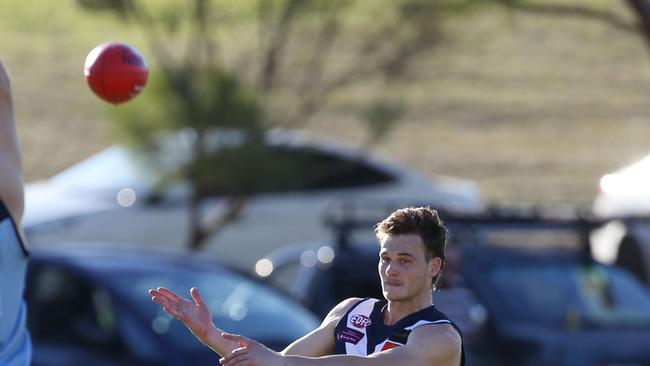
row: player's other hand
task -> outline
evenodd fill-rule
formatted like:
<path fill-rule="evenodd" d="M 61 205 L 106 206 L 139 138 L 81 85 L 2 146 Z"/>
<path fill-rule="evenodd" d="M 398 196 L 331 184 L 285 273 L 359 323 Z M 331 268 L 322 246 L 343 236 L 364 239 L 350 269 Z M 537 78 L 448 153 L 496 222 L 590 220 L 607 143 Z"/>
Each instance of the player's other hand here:
<path fill-rule="evenodd" d="M 228 355 L 220 359 L 219 362 L 222 366 L 281 366 L 283 359 L 281 355 L 269 349 L 260 343 L 245 337 L 238 335 L 222 333 L 222 338 L 239 343 L 240 347 L 235 349 Z"/>

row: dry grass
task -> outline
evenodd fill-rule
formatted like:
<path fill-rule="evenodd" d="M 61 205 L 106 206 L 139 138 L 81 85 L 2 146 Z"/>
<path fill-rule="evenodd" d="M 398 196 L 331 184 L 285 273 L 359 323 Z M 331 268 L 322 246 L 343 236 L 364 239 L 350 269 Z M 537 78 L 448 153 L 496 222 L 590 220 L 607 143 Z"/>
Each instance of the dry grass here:
<path fill-rule="evenodd" d="M 410 108 L 406 118 L 376 150 L 432 175 L 439 174 L 462 176 L 478 181 L 488 200 L 546 203 L 588 203 L 593 198 L 599 176 L 650 152 L 650 74 L 649 53 L 641 39 L 598 22 L 508 13 L 494 8 L 465 18 L 449 19 L 448 42 L 418 64 L 416 76 L 409 84 L 396 87 L 395 92 L 404 95 Z M 82 75 L 83 60 L 90 49 L 105 40 L 122 39 L 144 49 L 141 35 L 134 29 L 126 28 L 109 16 L 94 16 L 78 11 L 73 0 L 26 2 L 12 0 L 4 7 L 0 17 L 0 55 L 5 61 L 13 76 L 19 129 L 25 156 L 25 171 L 28 180 L 44 178 L 114 142 L 104 105 L 88 92 Z M 372 86 L 366 85 L 339 91 L 306 129 L 310 133 L 328 135 L 358 141 L 365 135 L 353 112 L 372 95 Z M 598 3 L 624 13 L 623 2 Z"/>

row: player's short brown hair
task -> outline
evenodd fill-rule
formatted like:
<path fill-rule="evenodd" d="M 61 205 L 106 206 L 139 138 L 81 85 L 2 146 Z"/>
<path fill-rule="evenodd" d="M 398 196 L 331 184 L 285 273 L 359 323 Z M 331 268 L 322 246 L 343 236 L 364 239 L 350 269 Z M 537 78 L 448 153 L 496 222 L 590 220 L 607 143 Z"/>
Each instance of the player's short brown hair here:
<path fill-rule="evenodd" d="M 432 279 L 432 287 L 435 288 L 441 275 L 445 260 L 445 251 L 447 239 L 447 228 L 436 210 L 429 207 L 409 207 L 396 210 L 385 219 L 375 225 L 375 232 L 377 239 L 381 242 L 386 236 L 395 235 L 410 235 L 414 234 L 420 237 L 424 245 L 425 260 L 429 261 L 437 256 L 442 260 L 441 269 L 437 276 Z"/>

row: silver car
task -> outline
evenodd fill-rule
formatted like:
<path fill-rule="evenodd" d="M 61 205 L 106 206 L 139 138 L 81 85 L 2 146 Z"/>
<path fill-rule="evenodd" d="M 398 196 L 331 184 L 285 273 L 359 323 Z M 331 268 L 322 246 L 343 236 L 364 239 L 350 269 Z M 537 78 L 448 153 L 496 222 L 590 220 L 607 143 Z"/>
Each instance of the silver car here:
<path fill-rule="evenodd" d="M 248 201 L 240 217 L 207 242 L 206 249 L 227 263 L 249 269 L 259 258 L 285 244 L 315 240 L 329 236 L 328 230 L 322 223 L 322 214 L 336 204 L 355 202 L 386 202 L 392 205 L 425 202 L 437 207 L 464 212 L 477 212 L 483 209 L 483 202 L 476 184 L 470 181 L 446 177 L 430 178 L 386 159 L 377 157 L 360 148 L 343 145 L 339 142 L 310 139 L 298 133 L 283 131 L 271 131 L 266 138 L 267 146 L 281 151 L 284 157 L 309 164 L 326 162 L 326 166 L 341 166 L 346 168 L 335 170 L 325 179 L 314 180 L 309 186 L 295 187 L 282 187 L 255 195 Z M 155 189 L 158 177 L 142 161 L 141 157 L 122 146 L 115 145 L 67 169 L 47 180 L 27 185 L 24 225 L 31 244 L 94 240 L 114 242 L 127 242 L 145 246 L 170 247 L 185 242 L 189 235 L 188 218 L 188 204 L 189 192 L 187 184 L 179 184 L 168 188 L 162 193 Z M 223 195 L 214 195 L 207 200 L 203 208 L 206 215 L 217 215 L 226 204 Z M 168 148 L 172 150 L 182 145 L 176 140 L 170 140 Z M 299 169 L 295 169 L 295 175 L 305 174 Z"/>

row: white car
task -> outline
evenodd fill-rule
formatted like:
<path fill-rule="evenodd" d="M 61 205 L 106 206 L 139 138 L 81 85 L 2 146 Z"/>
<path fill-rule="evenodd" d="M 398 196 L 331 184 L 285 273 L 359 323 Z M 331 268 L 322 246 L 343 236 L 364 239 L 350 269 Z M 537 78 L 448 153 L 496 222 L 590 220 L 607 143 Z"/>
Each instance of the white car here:
<path fill-rule="evenodd" d="M 599 181 L 599 192 L 595 199 L 593 206 L 593 211 L 596 216 L 602 219 L 611 221 L 592 235 L 592 251 L 597 259 L 606 263 L 617 263 L 628 269 L 650 286 L 650 154 L 639 161 L 634 163 L 615 172 L 604 175 Z"/>
<path fill-rule="evenodd" d="M 594 204 L 594 212 L 600 216 L 605 217 L 614 217 L 636 215 L 646 215 L 650 214 L 650 154 L 641 160 L 619 170 L 613 173 L 606 174 L 600 179 L 599 186 L 599 193 L 596 198 Z"/>
<path fill-rule="evenodd" d="M 338 142 L 317 140 L 295 132 L 273 131 L 266 136 L 266 143 L 274 149 L 281 149 L 288 159 L 313 159 L 314 163 L 326 161 L 328 166 L 346 166 L 329 177 L 297 190 L 293 187 L 255 195 L 247 203 L 241 216 L 208 241 L 206 250 L 219 256 L 222 260 L 243 268 L 250 268 L 259 258 L 283 245 L 321 239 L 329 236 L 330 231 L 322 224 L 323 213 L 334 205 L 342 203 L 384 202 L 394 205 L 420 203 L 461 212 L 479 212 L 485 207 L 477 185 L 467 180 L 444 177 L 430 178 L 384 159 L 380 159 L 359 148 L 342 145 Z M 28 239 L 34 244 L 84 240 L 91 241 L 127 242 L 145 246 L 178 247 L 186 243 L 189 235 L 188 224 L 188 186 L 181 184 L 167 188 L 162 194 L 156 190 L 156 175 L 142 164 L 142 159 L 123 146 L 115 145 L 67 169 L 47 180 L 27 185 L 24 225 Z M 217 213 L 224 207 L 224 196 L 215 196 L 207 200 L 204 208 L 206 214 Z M 177 143 L 170 143 L 172 150 Z M 297 177 L 302 171 L 294 171 Z"/>

